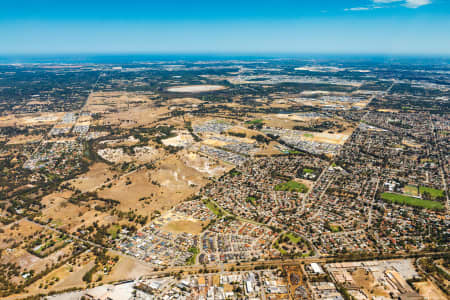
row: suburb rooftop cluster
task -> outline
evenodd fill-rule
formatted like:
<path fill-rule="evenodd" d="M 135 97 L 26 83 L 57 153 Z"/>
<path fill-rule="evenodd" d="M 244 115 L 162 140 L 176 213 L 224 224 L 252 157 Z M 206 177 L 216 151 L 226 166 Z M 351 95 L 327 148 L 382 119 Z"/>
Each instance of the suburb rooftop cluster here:
<path fill-rule="evenodd" d="M 67 299 L 96 299 L 129 300 L 160 299 L 248 299 L 403 300 L 448 299 L 450 294 L 450 228 L 448 187 L 450 166 L 450 64 L 430 59 L 395 58 L 388 60 L 373 58 L 272 59 L 268 58 L 198 59 L 180 59 L 63 63 L 21 63 L 0 65 L 0 299 Z"/>

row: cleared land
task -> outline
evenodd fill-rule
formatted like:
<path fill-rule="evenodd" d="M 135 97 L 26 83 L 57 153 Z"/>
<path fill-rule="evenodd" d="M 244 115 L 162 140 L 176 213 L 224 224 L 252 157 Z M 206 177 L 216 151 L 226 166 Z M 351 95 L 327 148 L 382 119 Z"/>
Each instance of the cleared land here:
<path fill-rule="evenodd" d="M 198 234 L 202 232 L 202 227 L 203 229 L 201 222 L 196 222 L 189 220 L 175 220 L 177 221 L 172 221 L 166 224 L 162 229 L 173 233 L 181 233 L 186 232 L 184 233 Z"/>
<path fill-rule="evenodd" d="M 419 290 L 419 294 L 427 299 L 440 300 L 447 300 L 448 298 L 440 289 L 431 282 L 427 281 L 425 282 L 418 282 L 414 283 L 414 286 Z"/>
<path fill-rule="evenodd" d="M 91 166 L 88 172 L 81 175 L 74 179 L 69 181 L 70 184 L 83 192 L 91 191 L 99 187 L 104 183 L 108 181 L 113 178 L 113 176 L 118 173 L 111 171 L 108 165 L 104 163 L 96 163 Z"/>
<path fill-rule="evenodd" d="M 167 91 L 171 92 L 182 93 L 193 93 L 208 92 L 227 89 L 226 88 L 225 86 L 217 85 L 189 85 L 185 86 L 174 86 L 167 89 Z"/>
<path fill-rule="evenodd" d="M 191 167 L 183 162 L 178 155 L 171 155 L 157 165 L 155 170 L 148 170 L 142 169 L 119 179 L 106 188 L 98 191 L 100 197 L 112 199 L 119 201 L 118 209 L 122 211 L 135 210 L 139 210 L 139 214 L 146 215 L 150 215 L 154 210 L 165 211 L 190 196 L 202 186 L 207 183 L 204 174 Z M 144 197 L 148 200 L 141 201 Z"/>

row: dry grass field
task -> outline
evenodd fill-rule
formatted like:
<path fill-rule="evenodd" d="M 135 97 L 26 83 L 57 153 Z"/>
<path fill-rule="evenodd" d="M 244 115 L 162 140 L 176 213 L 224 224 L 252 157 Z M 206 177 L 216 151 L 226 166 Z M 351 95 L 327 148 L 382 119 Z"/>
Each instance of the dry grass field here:
<path fill-rule="evenodd" d="M 184 233 L 198 234 L 202 232 L 202 227 L 203 229 L 201 222 L 196 222 L 189 220 L 178 220 L 176 221 L 172 221 L 166 224 L 162 229 L 169 232 L 177 234 L 177 233 L 181 233 L 186 232 Z"/>
<path fill-rule="evenodd" d="M 154 123 L 164 116 L 168 116 L 170 111 L 168 107 L 159 107 L 157 108 L 137 108 L 131 109 L 127 111 L 122 111 L 111 113 L 105 114 L 101 122 L 99 122 L 99 125 L 113 125 L 118 126 L 121 128 L 130 128 L 138 126 L 148 126 Z"/>
<path fill-rule="evenodd" d="M 110 274 L 103 276 L 103 282 L 113 282 L 122 280 L 131 279 L 137 278 L 143 275 L 145 275 L 152 271 L 152 268 L 133 258 L 128 256 L 124 256 L 120 255 L 119 260 L 115 266 L 111 270 Z M 114 253 L 113 256 L 118 255 Z"/>
<path fill-rule="evenodd" d="M 42 278 L 31 285 L 28 289 L 30 293 L 46 293 L 50 292 L 59 291 L 71 288 L 84 287 L 85 283 L 82 279 L 83 275 L 93 267 L 95 263 L 93 256 L 88 253 L 82 253 L 77 259 L 75 265 L 66 264 L 54 270 Z M 55 283 L 51 285 L 48 283 L 53 281 Z M 58 281 L 55 282 L 54 278 L 58 278 Z M 47 289 L 44 287 L 47 286 Z"/>
<path fill-rule="evenodd" d="M 376 297 L 389 297 L 389 293 L 380 285 L 377 284 L 373 275 L 371 272 L 366 272 L 366 270 L 362 269 L 358 269 L 351 273 L 351 274 L 355 283 L 355 286 L 359 286 L 363 289 L 369 294 Z"/>
<path fill-rule="evenodd" d="M 28 237 L 32 237 L 41 231 L 42 231 L 42 227 L 26 220 L 23 219 L 19 221 L 2 227 L 4 231 L 0 236 L 0 249 L 4 249 L 10 247 L 15 243 L 19 243 L 23 241 L 24 238 Z"/>
<path fill-rule="evenodd" d="M 98 211 L 94 209 L 95 205 L 103 206 L 104 202 L 97 200 L 92 200 L 87 203 L 82 202 L 77 205 L 67 202 L 71 194 L 72 193 L 67 192 L 63 193 L 54 193 L 45 197 L 46 208 L 42 210 L 42 216 L 38 218 L 42 221 L 49 222 L 55 227 L 66 230 L 70 232 L 74 232 L 83 225 L 87 227 L 96 222 L 100 225 L 108 225 L 117 221 L 117 217 L 109 215 L 108 213 Z"/>
<path fill-rule="evenodd" d="M 42 138 L 42 135 L 26 135 L 28 136 L 22 135 L 16 135 L 16 136 L 9 138 L 7 142 L 7 145 L 11 145 L 28 144 L 35 143 L 39 142 Z"/>
<path fill-rule="evenodd" d="M 106 182 L 107 182 L 113 178 L 113 176 L 118 174 L 117 172 L 110 170 L 110 166 L 104 163 L 94 163 L 90 168 L 88 172 L 81 175 L 76 178 L 69 181 L 70 185 L 79 190 L 83 192 L 93 191 L 100 187 Z"/>
<path fill-rule="evenodd" d="M 424 297 L 425 299 L 430 300 L 448 300 L 449 298 L 433 283 L 429 281 L 425 281 L 423 282 L 418 282 L 414 283 L 414 285 L 418 290 L 420 295 Z"/>
<path fill-rule="evenodd" d="M 150 106 L 153 102 L 151 98 L 154 95 L 150 94 L 140 94 L 132 92 L 115 91 L 113 92 L 97 92 L 93 93 L 89 96 L 88 100 L 83 109 L 90 112 L 95 113 L 103 113 L 112 111 L 117 110 L 117 111 L 126 110 L 130 108 L 141 107 L 146 107 Z"/>
<path fill-rule="evenodd" d="M 197 98 L 186 97 L 184 98 L 175 98 L 169 99 L 163 102 L 167 105 L 172 105 L 176 106 L 181 105 L 197 105 L 205 102 Z"/>
<path fill-rule="evenodd" d="M 18 125 L 29 126 L 52 125 L 56 123 L 64 114 L 63 112 L 54 112 L 50 113 L 39 113 L 19 115 L 13 115 L 13 114 L 5 116 L 0 116 L 0 127 L 13 126 L 20 126 Z"/>
<path fill-rule="evenodd" d="M 121 201 L 117 208 L 122 211 L 137 210 L 143 215 L 150 215 L 154 210 L 165 211 L 190 196 L 206 183 L 205 175 L 184 163 L 178 155 L 171 155 L 161 162 L 158 163 L 155 170 L 149 170 L 141 169 L 124 177 L 122 177 L 113 183 L 111 186 L 97 192 L 100 197 Z M 144 201 L 138 201 L 142 198 L 149 198 L 150 202 Z"/>

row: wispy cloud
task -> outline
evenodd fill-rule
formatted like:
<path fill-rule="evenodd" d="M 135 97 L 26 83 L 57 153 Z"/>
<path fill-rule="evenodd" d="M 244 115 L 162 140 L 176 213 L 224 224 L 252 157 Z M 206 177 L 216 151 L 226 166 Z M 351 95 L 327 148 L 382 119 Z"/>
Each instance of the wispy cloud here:
<path fill-rule="evenodd" d="M 417 8 L 426 5 L 431 4 L 431 0 L 407 0 L 405 4 L 404 2 L 404 6 L 411 8 Z"/>
<path fill-rule="evenodd" d="M 431 0 L 372 0 L 374 3 L 383 4 L 398 2 L 402 2 L 402 5 L 409 8 L 417 8 L 426 5 L 431 4 Z"/>
<path fill-rule="evenodd" d="M 393 6 L 386 6 L 386 4 L 399 3 L 403 6 L 405 7 L 412 8 L 418 8 L 425 5 L 431 4 L 433 2 L 430 0 L 372 0 L 373 4 L 366 7 L 356 7 L 343 9 L 346 11 L 364 11 L 382 8 L 387 8 Z"/>
<path fill-rule="evenodd" d="M 346 11 L 362 11 L 372 9 L 368 7 L 352 7 L 354 8 L 349 8 L 343 9 Z"/>

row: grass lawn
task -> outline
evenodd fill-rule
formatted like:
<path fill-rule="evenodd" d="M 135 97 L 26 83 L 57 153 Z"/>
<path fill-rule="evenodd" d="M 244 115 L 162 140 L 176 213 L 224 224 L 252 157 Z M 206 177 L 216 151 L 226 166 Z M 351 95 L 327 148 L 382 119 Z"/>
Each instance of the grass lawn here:
<path fill-rule="evenodd" d="M 443 209 L 444 207 L 442 203 L 435 201 L 424 200 L 404 195 L 397 194 L 391 193 L 382 193 L 381 196 L 382 199 L 391 202 L 399 204 L 404 204 L 412 206 L 425 208 L 432 209 Z"/>
<path fill-rule="evenodd" d="M 248 124 L 255 124 L 253 125 L 258 124 L 262 124 L 263 122 L 263 120 L 261 119 L 255 119 L 253 120 L 245 122 Z"/>
<path fill-rule="evenodd" d="M 303 171 L 303 173 L 314 173 L 314 170 L 306 168 L 304 168 Z"/>
<path fill-rule="evenodd" d="M 301 239 L 301 237 L 297 236 L 297 235 L 290 232 L 288 233 L 286 233 L 285 236 L 287 236 L 293 244 L 297 244 Z"/>
<path fill-rule="evenodd" d="M 288 153 L 291 154 L 300 154 L 301 152 L 297 150 L 289 150 Z"/>
<path fill-rule="evenodd" d="M 230 173 L 232 177 L 236 176 L 241 175 L 241 172 L 234 170 L 232 171 L 230 172 L 232 173 Z"/>
<path fill-rule="evenodd" d="M 194 265 L 196 260 L 196 258 L 199 253 L 200 252 L 198 248 L 194 247 L 191 247 L 188 251 L 192 253 L 193 255 L 188 259 L 186 263 L 188 264 L 186 265 Z"/>
<path fill-rule="evenodd" d="M 315 135 L 308 133 L 306 133 L 302 136 L 309 138 L 313 138 L 314 136 Z"/>
<path fill-rule="evenodd" d="M 256 206 L 257 205 L 256 200 L 258 199 L 254 198 L 256 197 L 250 196 L 246 198 L 247 202 L 249 202 L 254 206 Z"/>
<path fill-rule="evenodd" d="M 212 211 L 216 216 L 220 217 L 222 216 L 222 212 L 220 210 L 213 202 L 209 201 L 208 201 L 206 202 L 205 203 L 206 207 Z"/>
<path fill-rule="evenodd" d="M 276 250 L 280 251 L 281 255 L 286 255 L 287 253 L 287 251 L 283 249 L 283 248 L 279 246 L 278 240 L 276 241 L 275 242 L 273 246 L 273 248 L 278 249 Z"/>
<path fill-rule="evenodd" d="M 294 191 L 304 193 L 306 193 L 308 190 L 307 186 L 301 183 L 296 182 L 291 180 L 292 181 L 290 181 L 276 185 L 274 189 L 277 191 Z"/>
<path fill-rule="evenodd" d="M 108 230 L 108 232 L 114 240 L 116 238 L 118 233 L 120 229 L 120 226 L 118 225 L 112 225 Z"/>
<path fill-rule="evenodd" d="M 334 225 L 330 224 L 329 226 L 331 231 L 334 232 L 338 232 L 342 231 L 342 227 L 338 225 Z"/>
<path fill-rule="evenodd" d="M 425 192 L 429 193 L 433 199 L 437 198 L 438 197 L 443 197 L 444 195 L 444 191 L 432 188 L 420 186 L 419 188 L 420 194 L 423 194 Z"/>

